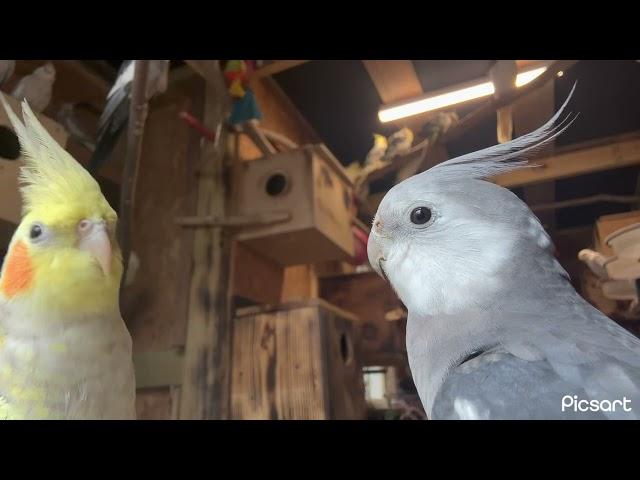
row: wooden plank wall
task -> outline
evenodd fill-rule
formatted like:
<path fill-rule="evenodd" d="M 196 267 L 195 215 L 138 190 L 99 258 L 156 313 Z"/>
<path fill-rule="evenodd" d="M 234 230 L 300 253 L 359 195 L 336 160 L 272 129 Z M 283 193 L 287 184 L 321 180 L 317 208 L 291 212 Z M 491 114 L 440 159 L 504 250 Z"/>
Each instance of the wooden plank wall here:
<path fill-rule="evenodd" d="M 191 267 L 191 248 L 194 233 L 176 225 L 175 218 L 193 210 L 195 202 L 194 173 L 199 161 L 199 139 L 178 116 L 181 110 L 198 109 L 197 94 L 202 92 L 203 83 L 194 77 L 192 97 L 184 95 L 174 103 L 151 109 L 146 125 L 137 190 L 132 247 L 140 259 L 140 268 L 133 284 L 123 295 L 123 315 L 134 340 L 134 355 L 141 352 L 165 351 L 172 348 L 184 346 L 188 295 L 188 280 Z M 139 419 L 158 419 L 171 418 L 172 396 L 169 387 L 138 390 L 137 405 Z"/>
<path fill-rule="evenodd" d="M 132 246 L 141 259 L 140 269 L 133 285 L 125 295 L 122 312 L 134 337 L 134 353 L 161 351 L 184 346 L 188 295 L 188 282 L 193 231 L 177 227 L 174 223 L 175 217 L 195 214 L 195 200 L 193 196 L 196 179 L 195 172 L 199 163 L 199 139 L 178 116 L 180 110 L 188 110 L 198 118 L 202 118 L 194 92 L 203 88 L 202 79 L 193 75 L 192 84 L 187 81 L 167 92 L 172 101 L 162 101 L 162 97 L 152 105 L 146 127 L 140 170 L 135 217 L 137 223 Z M 236 251 L 234 290 L 243 297 L 253 297 L 254 301 L 275 303 L 291 299 L 317 297 L 317 279 L 312 265 L 294 266 L 285 269 L 266 261 L 238 244 Z M 309 135 L 291 118 L 295 117 L 263 81 L 254 81 L 252 85 L 264 117 L 261 123 L 264 127 L 284 135 L 301 144 L 309 142 Z M 160 387 L 138 391 L 137 414 L 142 419 L 161 419 L 176 418 L 179 387 Z M 241 160 L 249 161 L 259 157 L 248 139 L 242 140 L 240 152 Z"/>

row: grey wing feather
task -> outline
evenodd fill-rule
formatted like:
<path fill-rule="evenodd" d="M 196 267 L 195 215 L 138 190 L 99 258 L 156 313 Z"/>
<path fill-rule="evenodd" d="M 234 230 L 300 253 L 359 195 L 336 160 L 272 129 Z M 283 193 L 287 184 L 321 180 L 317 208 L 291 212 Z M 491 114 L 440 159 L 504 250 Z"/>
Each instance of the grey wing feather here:
<path fill-rule="evenodd" d="M 97 172 L 101 167 L 110 157 L 120 136 L 128 121 L 130 101 L 131 85 L 133 78 L 134 60 L 125 60 L 120 68 L 115 82 L 107 97 L 107 102 L 98 122 L 98 138 L 95 150 L 91 158 L 90 167 L 90 172 Z"/>
<path fill-rule="evenodd" d="M 562 412 L 562 398 L 567 395 L 584 399 L 588 397 L 583 388 L 563 380 L 545 360 L 530 361 L 518 358 L 500 347 L 479 356 L 454 369 L 448 376 L 435 398 L 432 413 L 432 419 L 582 419 L 607 419 L 603 412 L 576 412 L 569 408 Z"/>
<path fill-rule="evenodd" d="M 128 103 L 131 90 L 131 85 L 133 78 L 133 73 L 134 61 L 130 60 L 124 61 L 119 70 L 118 75 L 114 84 L 107 96 L 107 102 L 98 123 L 98 131 L 100 137 L 107 129 L 114 130 L 109 125 L 116 111 L 121 110 L 123 103 Z"/>

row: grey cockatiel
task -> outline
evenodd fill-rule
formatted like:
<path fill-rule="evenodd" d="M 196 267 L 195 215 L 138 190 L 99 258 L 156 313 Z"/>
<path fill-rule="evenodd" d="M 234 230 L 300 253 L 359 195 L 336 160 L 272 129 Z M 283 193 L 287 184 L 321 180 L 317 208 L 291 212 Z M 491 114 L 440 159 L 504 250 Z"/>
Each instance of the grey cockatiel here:
<path fill-rule="evenodd" d="M 12 92 L 12 96 L 21 101 L 26 99 L 33 111 L 40 112 L 44 111 L 51 101 L 53 85 L 56 77 L 56 71 L 54 66 L 50 61 L 35 70 L 33 73 L 21 79 Z"/>
<path fill-rule="evenodd" d="M 565 129 L 553 126 L 562 109 L 546 125 L 529 134 L 506 143 L 446 161 L 395 186 L 384 196 L 374 220 L 368 246 L 369 262 L 380 275 L 388 279 L 408 310 L 407 351 L 412 374 L 429 419 L 547 419 L 570 418 L 640 418 L 640 340 L 593 308 L 573 288 L 565 271 L 554 258 L 552 242 L 531 210 L 510 191 L 483 179 L 524 166 L 524 158 Z"/>
<path fill-rule="evenodd" d="M 90 162 L 90 172 L 97 172 L 110 157 L 118 141 L 128 122 L 132 81 L 134 77 L 135 60 L 125 60 L 121 66 L 114 84 L 107 96 L 107 102 L 98 124 L 98 139 L 95 151 Z M 146 96 L 148 100 L 167 89 L 168 83 L 169 60 L 150 60 Z"/>
<path fill-rule="evenodd" d="M 0 60 L 0 86 L 7 82 L 12 76 L 15 70 L 15 60 Z"/>

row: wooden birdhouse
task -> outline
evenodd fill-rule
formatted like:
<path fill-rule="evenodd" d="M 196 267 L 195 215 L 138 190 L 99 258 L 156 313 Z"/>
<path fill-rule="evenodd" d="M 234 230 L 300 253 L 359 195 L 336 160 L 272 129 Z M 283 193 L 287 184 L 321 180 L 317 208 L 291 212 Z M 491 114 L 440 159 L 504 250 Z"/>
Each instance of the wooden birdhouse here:
<path fill-rule="evenodd" d="M 240 165 L 230 209 L 237 215 L 253 215 L 274 212 L 289 212 L 290 219 L 281 223 L 244 229 L 238 235 L 238 239 L 252 249 L 284 266 L 344 259 L 351 258 L 354 252 L 351 211 L 353 186 L 340 164 L 324 145 L 313 145 L 290 151 L 267 156 L 263 159 L 247 162 Z"/>
<path fill-rule="evenodd" d="M 366 415 L 366 405 L 359 339 L 355 332 L 356 317 L 320 300 L 309 300 L 268 307 L 251 307 L 239 310 L 234 322 L 231 399 L 232 419 L 363 419 Z"/>
<path fill-rule="evenodd" d="M 23 160 L 20 154 L 20 143 L 3 108 L 0 105 L 0 219 L 9 222 L 16 224 L 20 222 L 22 204 L 18 189 L 18 178 L 19 170 Z M 68 135 L 65 129 L 57 123 L 43 115 L 39 113 L 38 118 L 44 127 L 63 148 L 66 146 Z M 17 115 L 22 120 L 21 107 L 19 101 L 4 93 L 4 97 Z"/>

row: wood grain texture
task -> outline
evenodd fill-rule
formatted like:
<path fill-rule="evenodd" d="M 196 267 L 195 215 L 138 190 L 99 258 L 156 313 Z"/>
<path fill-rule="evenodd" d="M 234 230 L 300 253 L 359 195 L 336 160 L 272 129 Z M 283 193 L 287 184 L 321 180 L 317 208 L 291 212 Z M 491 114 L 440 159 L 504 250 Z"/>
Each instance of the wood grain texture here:
<path fill-rule="evenodd" d="M 235 326 L 232 391 L 232 419 L 324 419 L 328 417 L 328 408 L 325 396 L 326 383 L 322 380 L 323 366 L 320 324 L 314 309 L 300 309 L 236 319 Z"/>
<path fill-rule="evenodd" d="M 245 228 L 237 234 L 237 239 L 248 247 L 283 266 L 295 265 L 349 258 L 353 252 L 353 238 L 351 228 L 351 188 L 343 178 L 338 166 L 334 166 L 320 146 L 271 155 L 259 161 L 242 162 L 236 174 L 239 179 L 230 209 L 230 214 L 240 216 L 279 211 L 291 212 L 291 221 L 270 225 Z M 275 178 L 282 178 L 282 191 L 269 193 L 270 181 Z"/>
<path fill-rule="evenodd" d="M 363 385 L 358 341 L 352 330 L 352 319 L 339 316 L 334 309 L 323 308 L 319 302 L 307 304 L 302 302 L 275 307 L 248 309 L 235 319 L 234 336 L 232 390 L 232 419 L 354 419 L 363 418 L 365 409 Z"/>
<path fill-rule="evenodd" d="M 190 285 L 187 335 L 182 393 L 180 401 L 180 419 L 224 419 L 229 417 L 229 391 L 232 327 L 230 311 L 232 239 L 220 228 L 197 229 L 194 235 L 193 262 Z M 227 143 L 225 129 L 221 129 L 218 142 L 205 144 L 202 151 L 203 167 L 198 183 L 197 216 L 224 216 L 226 212 L 225 206 L 226 188 L 224 177 L 224 157 Z M 204 124 L 215 130 L 225 117 L 228 105 L 225 100 L 226 91 L 219 71 L 219 80 L 207 83 L 205 95 Z"/>
<path fill-rule="evenodd" d="M 189 255 L 192 244 L 192 233 L 176 224 L 173 219 L 189 210 L 191 192 L 190 188 L 188 146 L 191 131 L 177 118 L 179 111 L 191 104 L 189 98 L 183 98 L 182 102 L 151 111 L 147 124 L 140 167 L 141 171 L 137 194 L 138 198 L 134 215 L 136 227 L 133 238 L 133 250 L 140 257 L 140 268 L 123 302 L 123 314 L 134 339 L 135 352 L 165 350 L 181 342 L 174 339 L 174 332 L 186 329 L 187 297 L 187 284 L 190 270 Z"/>
<path fill-rule="evenodd" d="M 537 159 L 531 163 L 541 166 L 518 170 L 495 177 L 491 180 L 498 184 L 509 188 L 524 185 L 560 179 L 600 171 L 640 164 L 640 140 L 632 140 L 618 141 L 612 140 L 608 144 L 561 153 L 557 152 L 554 156 Z"/>
<path fill-rule="evenodd" d="M 167 93 L 175 98 L 173 104 L 152 104 L 145 130 L 134 218 L 136 225 L 133 237 L 133 248 L 140 260 L 140 267 L 132 285 L 124 289 L 121 310 L 132 336 L 135 355 L 167 350 L 185 345 L 189 281 L 191 269 L 190 255 L 193 243 L 193 232 L 174 223 L 174 217 L 195 213 L 195 172 L 200 156 L 199 137 L 179 119 L 178 114 L 183 108 L 197 112 L 202 106 L 204 83 L 200 78 L 193 78 L 190 89 L 176 93 L 171 85 Z M 159 411 L 168 413 L 176 407 L 175 398 L 167 387 L 139 390 L 146 400 L 138 405 L 138 415 L 143 418 L 167 419 L 171 417 L 158 417 Z M 156 403 L 169 404 L 171 408 L 156 409 Z"/>

